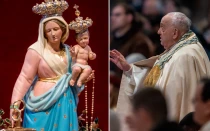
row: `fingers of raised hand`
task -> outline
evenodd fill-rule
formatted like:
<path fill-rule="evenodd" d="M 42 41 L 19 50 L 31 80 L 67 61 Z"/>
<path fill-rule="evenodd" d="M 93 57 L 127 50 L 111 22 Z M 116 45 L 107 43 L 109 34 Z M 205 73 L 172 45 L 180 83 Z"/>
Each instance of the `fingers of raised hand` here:
<path fill-rule="evenodd" d="M 75 54 L 74 53 L 76 52 L 72 50 L 71 49 L 71 53 Z"/>
<path fill-rule="evenodd" d="M 115 50 L 110 51 L 110 56 L 114 58 L 121 58 L 123 61 L 124 57 L 119 51 L 118 51 L 114 49 Z"/>
<path fill-rule="evenodd" d="M 75 53 L 75 52 L 72 48 L 70 51 L 71 53 Z"/>
<path fill-rule="evenodd" d="M 117 58 L 117 54 L 113 51 L 110 51 L 110 56 L 114 58 Z"/>
<path fill-rule="evenodd" d="M 124 62 L 125 60 L 126 59 L 122 56 L 119 56 L 118 59 L 120 62 Z"/>
<path fill-rule="evenodd" d="M 114 53 L 121 58 L 124 59 L 124 57 L 119 51 L 115 50 L 113 50 Z"/>
<path fill-rule="evenodd" d="M 117 62 L 115 59 L 111 58 L 110 59 L 111 61 L 116 64 Z"/>
<path fill-rule="evenodd" d="M 120 56 L 122 54 L 120 52 L 115 49 L 114 48 L 113 52 Z"/>
<path fill-rule="evenodd" d="M 72 50 L 75 51 L 75 47 L 72 47 Z"/>
<path fill-rule="evenodd" d="M 75 47 L 72 47 L 70 44 L 70 49 L 68 50 L 73 51 L 75 50 Z"/>

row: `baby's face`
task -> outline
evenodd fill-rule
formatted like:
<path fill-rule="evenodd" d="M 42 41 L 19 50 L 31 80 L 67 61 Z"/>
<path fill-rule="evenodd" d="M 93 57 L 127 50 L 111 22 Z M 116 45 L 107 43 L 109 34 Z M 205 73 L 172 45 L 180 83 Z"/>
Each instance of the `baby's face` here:
<path fill-rule="evenodd" d="M 89 44 L 89 33 L 88 32 L 84 32 L 84 33 L 78 35 L 76 40 L 81 47 L 84 48 Z"/>

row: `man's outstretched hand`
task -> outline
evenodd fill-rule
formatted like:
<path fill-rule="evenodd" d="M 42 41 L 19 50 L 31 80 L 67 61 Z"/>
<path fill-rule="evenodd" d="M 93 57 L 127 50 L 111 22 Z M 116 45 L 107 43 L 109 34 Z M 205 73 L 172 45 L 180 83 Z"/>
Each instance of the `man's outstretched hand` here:
<path fill-rule="evenodd" d="M 115 50 L 111 50 L 110 53 L 110 59 L 114 64 L 115 62 L 115 65 L 119 68 L 124 71 L 128 71 L 131 67 L 127 62 L 122 54 L 118 51 L 114 49 Z"/>

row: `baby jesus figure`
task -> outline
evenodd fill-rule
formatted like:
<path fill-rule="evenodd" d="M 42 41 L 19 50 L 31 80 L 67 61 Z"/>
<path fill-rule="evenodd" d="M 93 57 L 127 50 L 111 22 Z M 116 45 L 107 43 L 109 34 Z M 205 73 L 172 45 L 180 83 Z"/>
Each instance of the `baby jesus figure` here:
<path fill-rule="evenodd" d="M 92 51 L 89 45 L 88 46 L 89 42 L 90 34 L 89 35 L 88 27 L 92 26 L 93 21 L 89 18 L 87 17 L 84 21 L 82 16 L 81 18 L 80 15 L 80 11 L 78 10 L 79 6 L 75 5 L 74 8 L 76 9 L 75 14 L 77 17 L 76 19 L 69 23 L 69 29 L 74 30 L 75 30 L 76 34 L 76 40 L 78 44 L 70 48 L 70 53 L 72 57 L 72 76 L 70 81 L 70 85 L 72 86 L 74 85 L 76 80 L 77 80 L 77 86 L 80 87 L 82 85 L 92 72 L 92 70 L 90 66 L 88 64 L 88 59 L 93 60 L 96 58 L 96 54 L 92 52 Z"/>
<path fill-rule="evenodd" d="M 88 64 L 88 60 L 94 60 L 96 58 L 96 54 L 94 52 L 93 53 L 89 45 L 89 31 L 87 30 L 84 31 L 76 34 L 76 40 L 78 44 L 70 48 L 70 53 L 72 57 L 72 76 L 70 81 L 70 85 L 72 86 L 74 85 L 76 80 L 77 80 L 77 86 L 80 87 L 81 87 L 82 83 L 84 83 L 87 78 L 88 78 L 92 71 L 91 67 Z M 79 78 L 77 77 L 79 76 Z M 78 78 L 78 81 L 77 79 Z"/>

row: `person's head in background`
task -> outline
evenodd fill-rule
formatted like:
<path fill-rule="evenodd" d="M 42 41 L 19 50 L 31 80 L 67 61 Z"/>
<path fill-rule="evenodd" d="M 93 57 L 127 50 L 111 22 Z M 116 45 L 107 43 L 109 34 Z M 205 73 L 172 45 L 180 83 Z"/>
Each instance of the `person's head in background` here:
<path fill-rule="evenodd" d="M 158 29 L 160 21 L 164 14 L 163 15 L 164 11 L 163 13 L 164 8 L 164 4 L 163 4 L 162 0 L 144 0 L 144 2 L 142 4 L 142 9 L 141 11 L 142 15 L 143 15 L 149 20 L 150 24 L 151 25 L 154 32 L 156 33 Z"/>
<path fill-rule="evenodd" d="M 116 75 L 114 72 L 110 71 L 110 109 L 111 109 L 115 111 L 117 106 L 117 102 L 119 93 L 120 83 L 120 78 L 117 76 Z"/>
<path fill-rule="evenodd" d="M 178 123 L 173 121 L 167 121 L 163 122 L 159 124 L 153 129 L 150 131 L 184 131 Z"/>
<path fill-rule="evenodd" d="M 110 27 L 111 25 L 111 31 L 115 32 L 116 37 L 119 37 L 124 35 L 127 31 L 131 29 L 131 27 L 135 25 L 137 27 L 140 29 L 142 27 L 142 23 L 141 22 L 137 22 L 136 17 L 136 13 L 133 7 L 125 3 L 118 3 L 112 8 L 111 15 L 111 22 Z"/>
<path fill-rule="evenodd" d="M 143 15 L 148 16 L 154 16 L 152 17 L 156 16 L 164 14 L 163 13 L 164 8 L 164 4 L 163 4 L 162 0 L 144 0 L 142 7 L 142 11 Z"/>
<path fill-rule="evenodd" d="M 129 126 L 132 131 L 145 131 L 150 130 L 163 121 L 166 121 L 167 119 L 167 108 L 166 101 L 163 95 L 159 90 L 154 88 L 155 87 L 146 87 L 138 90 L 134 95 L 131 101 L 132 106 L 132 110 L 131 115 L 127 116 L 126 120 Z"/>
<path fill-rule="evenodd" d="M 182 128 L 184 131 L 198 131 L 200 129 L 200 125 L 197 124 L 193 119 L 194 112 L 191 112 L 189 113 L 181 120 L 179 124 Z"/>
<path fill-rule="evenodd" d="M 120 120 L 118 115 L 115 111 L 111 110 L 110 111 L 110 131 L 120 131 L 121 129 Z"/>
<path fill-rule="evenodd" d="M 208 78 L 202 78 L 198 84 L 197 88 L 196 89 L 194 100 L 193 100 L 195 108 L 194 117 L 193 117 L 195 121 L 196 122 L 202 126 L 208 122 L 210 121 L 210 79 Z"/>

